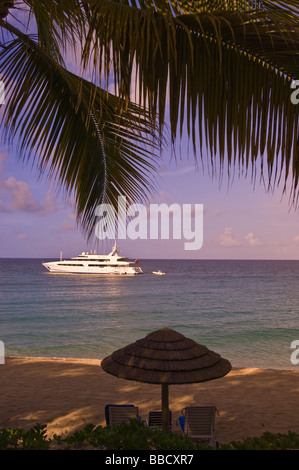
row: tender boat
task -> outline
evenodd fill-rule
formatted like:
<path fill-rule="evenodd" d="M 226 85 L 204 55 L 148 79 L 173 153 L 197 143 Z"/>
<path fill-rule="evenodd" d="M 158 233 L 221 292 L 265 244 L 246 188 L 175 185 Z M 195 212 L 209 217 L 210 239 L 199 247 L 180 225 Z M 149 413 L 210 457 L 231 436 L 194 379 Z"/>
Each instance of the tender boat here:
<path fill-rule="evenodd" d="M 142 268 L 138 266 L 139 260 L 131 261 L 127 258 L 120 256 L 117 247 L 116 241 L 115 244 L 111 252 L 107 255 L 99 255 L 95 253 L 82 252 L 81 254 L 68 260 L 62 260 L 62 255 L 59 261 L 47 262 L 42 263 L 45 268 L 54 273 L 67 273 L 90 274 L 107 274 L 130 275 L 143 274 Z"/>
<path fill-rule="evenodd" d="M 160 270 L 156 271 L 151 272 L 156 275 L 165 275 L 165 272 L 163 272 Z"/>

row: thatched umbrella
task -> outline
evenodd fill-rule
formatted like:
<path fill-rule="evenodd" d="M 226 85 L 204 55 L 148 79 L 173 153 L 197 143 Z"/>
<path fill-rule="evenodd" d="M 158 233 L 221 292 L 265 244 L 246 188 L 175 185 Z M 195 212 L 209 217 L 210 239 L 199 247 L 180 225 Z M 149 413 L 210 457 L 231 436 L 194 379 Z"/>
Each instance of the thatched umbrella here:
<path fill-rule="evenodd" d="M 144 338 L 114 352 L 103 360 L 101 364 L 104 371 L 118 377 L 130 380 L 162 385 L 162 422 L 163 429 L 168 429 L 168 385 L 175 384 L 182 384 L 203 382 L 219 378 L 224 376 L 230 372 L 231 366 L 230 362 L 214 352 L 179 333 L 169 328 L 163 328 L 149 334 Z"/>

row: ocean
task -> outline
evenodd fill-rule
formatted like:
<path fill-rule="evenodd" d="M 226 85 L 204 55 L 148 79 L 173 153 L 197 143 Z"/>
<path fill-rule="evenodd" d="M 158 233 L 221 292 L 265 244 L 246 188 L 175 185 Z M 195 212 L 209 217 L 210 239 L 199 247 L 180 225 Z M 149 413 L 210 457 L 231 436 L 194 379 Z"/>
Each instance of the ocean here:
<path fill-rule="evenodd" d="M 293 363 L 290 356 L 296 352 L 291 346 L 293 341 L 299 340 L 299 261 L 192 260 L 139 260 L 145 274 L 137 276 L 71 275 L 49 273 L 42 265 L 42 259 L 0 259 L 0 340 L 4 343 L 6 356 L 20 356 L 78 358 L 103 358 L 117 349 L 144 337 L 148 333 L 164 327 L 169 327 L 202 344 L 229 360 L 234 367 L 252 367 L 299 370 L 299 364 Z M 151 271 L 159 269 L 166 271 L 166 276 L 154 276 Z"/>

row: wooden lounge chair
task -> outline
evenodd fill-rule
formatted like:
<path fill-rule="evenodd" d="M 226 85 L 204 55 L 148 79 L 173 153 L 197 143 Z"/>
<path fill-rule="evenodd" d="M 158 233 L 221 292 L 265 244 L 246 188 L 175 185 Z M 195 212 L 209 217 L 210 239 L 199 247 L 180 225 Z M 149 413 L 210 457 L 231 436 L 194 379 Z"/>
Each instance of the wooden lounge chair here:
<path fill-rule="evenodd" d="M 105 416 L 107 425 L 119 424 L 124 421 L 129 422 L 130 419 L 140 419 L 138 414 L 139 410 L 137 406 L 131 405 L 119 405 L 109 404 L 105 406 Z"/>
<path fill-rule="evenodd" d="M 159 426 L 157 427 L 162 427 L 162 412 L 160 409 L 159 411 L 155 410 L 151 410 L 149 413 L 148 426 L 150 427 L 154 427 Z M 171 410 L 168 410 L 169 424 L 169 428 L 171 431 L 172 427 L 172 414 Z"/>
<path fill-rule="evenodd" d="M 214 446 L 217 444 L 214 437 L 215 423 L 215 416 L 218 411 L 215 406 L 196 406 L 194 407 L 187 407 L 183 410 L 184 416 L 179 417 L 178 421 L 184 433 L 186 433 L 192 440 L 201 441 L 208 441 L 209 444 Z"/>

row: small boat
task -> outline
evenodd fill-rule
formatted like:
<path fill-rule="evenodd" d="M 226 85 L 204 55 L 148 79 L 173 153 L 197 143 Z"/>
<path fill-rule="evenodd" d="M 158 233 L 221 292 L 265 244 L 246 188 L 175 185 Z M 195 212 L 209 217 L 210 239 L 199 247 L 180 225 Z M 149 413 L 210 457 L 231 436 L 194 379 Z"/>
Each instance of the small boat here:
<path fill-rule="evenodd" d="M 156 275 L 165 275 L 165 272 L 163 272 L 160 270 L 156 271 L 151 272 Z"/>

